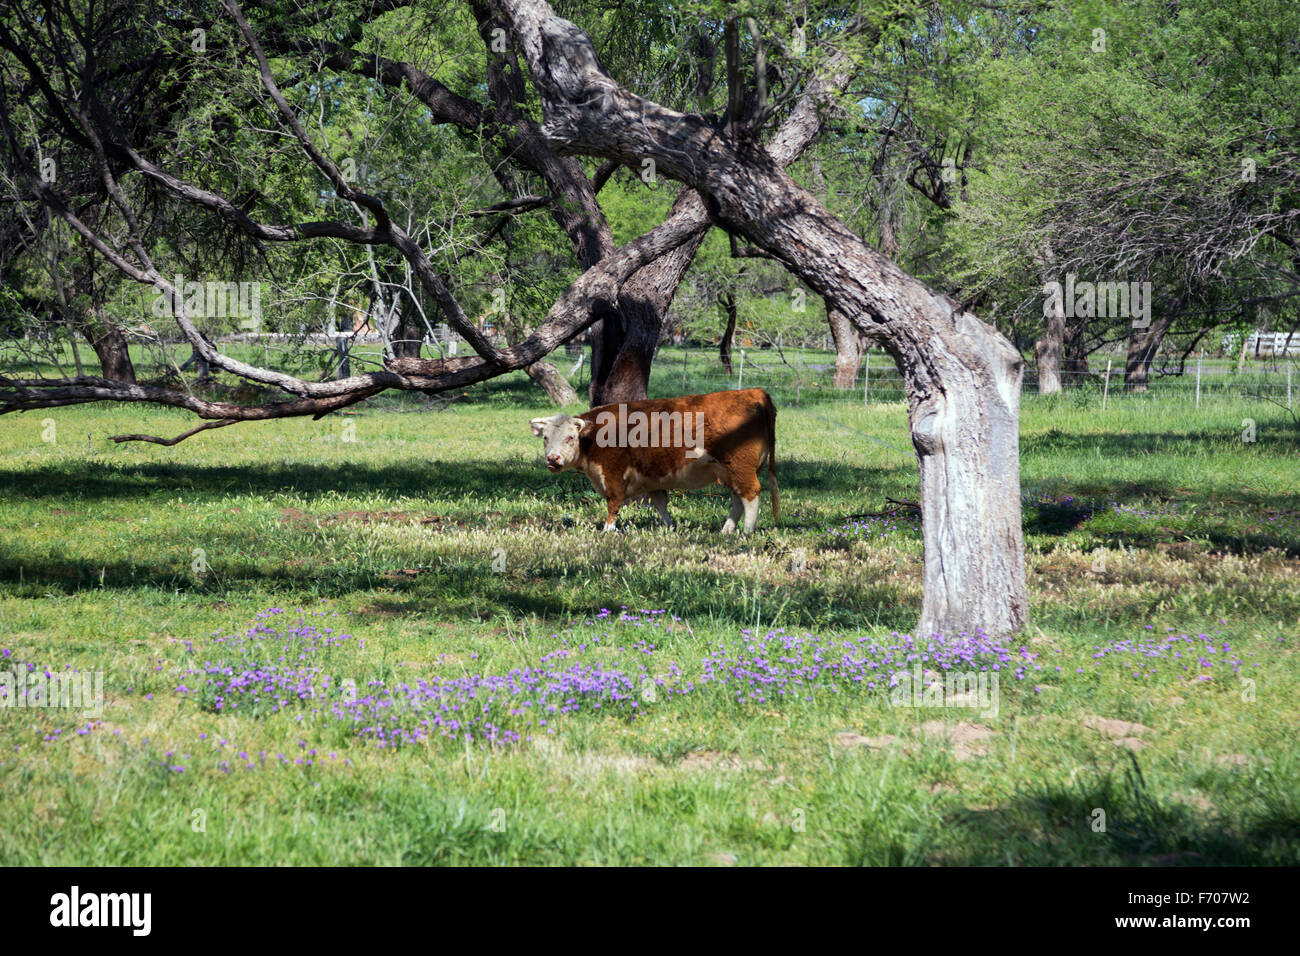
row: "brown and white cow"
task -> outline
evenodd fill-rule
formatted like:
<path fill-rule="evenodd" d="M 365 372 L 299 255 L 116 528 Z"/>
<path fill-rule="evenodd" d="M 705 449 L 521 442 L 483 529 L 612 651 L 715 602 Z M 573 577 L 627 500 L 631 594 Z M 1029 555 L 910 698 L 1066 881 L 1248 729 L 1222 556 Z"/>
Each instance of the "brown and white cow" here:
<path fill-rule="evenodd" d="M 756 524 L 761 489 L 758 474 L 767 465 L 774 519 L 779 523 L 779 498 L 775 472 L 775 406 L 764 389 L 754 388 L 672 398 L 646 400 L 599 406 L 577 416 L 562 414 L 530 420 L 533 434 L 542 437 L 546 465 L 553 474 L 572 469 L 583 471 L 607 502 L 608 514 L 604 530 L 614 530 L 617 515 L 624 502 L 647 496 L 658 511 L 663 524 L 672 526 L 668 511 L 668 490 L 699 488 L 717 482 L 732 491 L 731 510 L 721 532 L 733 534 L 743 513 L 743 532 L 752 533 Z"/>

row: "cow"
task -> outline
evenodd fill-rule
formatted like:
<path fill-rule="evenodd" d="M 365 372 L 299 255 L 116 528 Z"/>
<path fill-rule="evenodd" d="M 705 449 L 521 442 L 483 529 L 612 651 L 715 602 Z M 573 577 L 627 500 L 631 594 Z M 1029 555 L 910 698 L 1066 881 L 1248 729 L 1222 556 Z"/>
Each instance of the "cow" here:
<path fill-rule="evenodd" d="M 546 467 L 553 473 L 578 469 L 587 475 L 596 491 L 606 499 L 608 511 L 604 531 L 613 531 L 620 507 L 627 501 L 647 497 L 655 507 L 664 526 L 673 526 L 668 513 L 668 492 L 719 483 L 731 491 L 730 514 L 720 531 L 734 534 L 743 513 L 743 533 L 752 533 L 756 526 L 761 489 L 759 471 L 767 466 L 774 521 L 779 524 L 779 495 L 775 471 L 775 404 L 762 388 L 602 405 L 574 417 L 566 414 L 531 419 L 532 434 L 542 438 Z"/>

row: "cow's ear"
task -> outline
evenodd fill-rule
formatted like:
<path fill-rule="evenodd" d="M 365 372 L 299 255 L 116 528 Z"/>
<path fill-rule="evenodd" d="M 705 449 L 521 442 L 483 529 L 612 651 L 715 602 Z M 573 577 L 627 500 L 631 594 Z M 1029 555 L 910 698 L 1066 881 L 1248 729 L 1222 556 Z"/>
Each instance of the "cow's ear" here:
<path fill-rule="evenodd" d="M 582 424 L 579 430 L 578 434 L 583 437 L 587 437 L 593 434 L 597 427 L 594 421 L 585 419 L 581 419 Z"/>
<path fill-rule="evenodd" d="M 541 436 L 547 423 L 551 420 L 550 419 L 543 417 L 531 419 L 530 424 L 532 432 L 535 436 Z"/>

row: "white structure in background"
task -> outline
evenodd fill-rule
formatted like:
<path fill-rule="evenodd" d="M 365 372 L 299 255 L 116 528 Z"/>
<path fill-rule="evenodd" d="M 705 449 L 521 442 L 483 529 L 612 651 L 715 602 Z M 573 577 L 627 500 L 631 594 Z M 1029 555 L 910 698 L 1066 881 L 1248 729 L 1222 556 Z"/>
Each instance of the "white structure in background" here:
<path fill-rule="evenodd" d="M 430 343 L 438 346 L 447 357 L 455 357 L 457 353 L 457 346 L 460 339 L 444 322 L 434 326 Z"/>
<path fill-rule="evenodd" d="M 1300 331 L 1294 332 L 1266 332 L 1255 330 L 1248 338 L 1246 344 L 1246 351 L 1249 356 L 1300 356 Z"/>

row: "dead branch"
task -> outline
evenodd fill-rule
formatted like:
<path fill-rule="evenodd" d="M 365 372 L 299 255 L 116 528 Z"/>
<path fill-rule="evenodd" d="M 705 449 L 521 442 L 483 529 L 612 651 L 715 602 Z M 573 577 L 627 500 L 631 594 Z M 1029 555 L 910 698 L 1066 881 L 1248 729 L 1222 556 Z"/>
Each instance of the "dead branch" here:
<path fill-rule="evenodd" d="M 141 434 L 129 434 L 110 436 L 110 440 L 116 443 L 121 443 L 129 441 L 142 441 L 170 447 L 178 444 L 188 438 L 202 431 L 219 428 L 238 423 L 236 419 L 224 419 L 211 422 L 206 422 L 171 439 L 167 439 Z"/>

